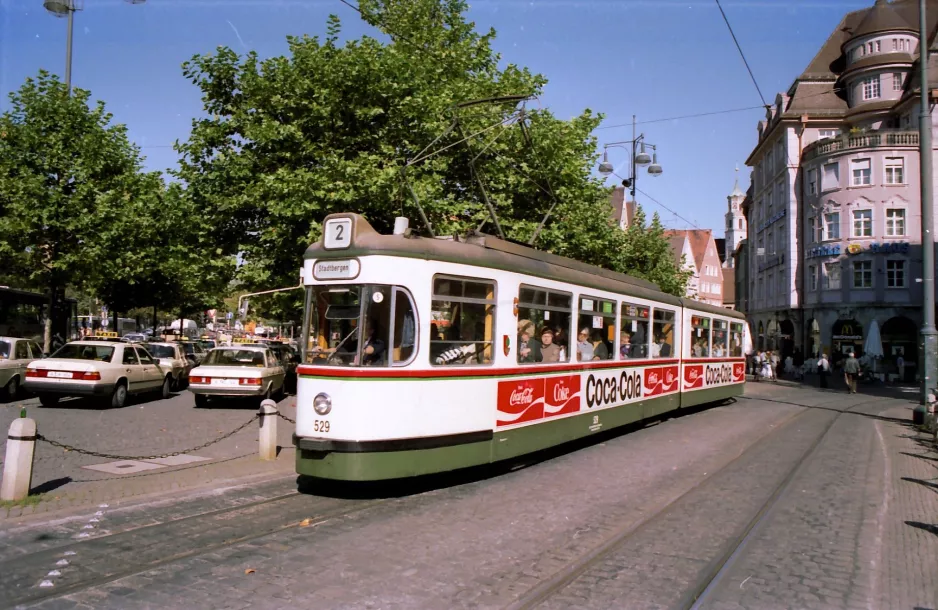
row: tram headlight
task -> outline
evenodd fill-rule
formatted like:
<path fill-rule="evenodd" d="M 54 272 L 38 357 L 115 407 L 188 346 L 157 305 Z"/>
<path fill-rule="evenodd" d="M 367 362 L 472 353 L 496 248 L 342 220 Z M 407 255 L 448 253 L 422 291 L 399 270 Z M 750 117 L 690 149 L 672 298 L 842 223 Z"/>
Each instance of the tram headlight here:
<path fill-rule="evenodd" d="M 320 393 L 313 399 L 313 407 L 316 413 L 322 416 L 326 415 L 331 411 L 332 405 L 332 401 L 329 395 L 324 393 Z"/>

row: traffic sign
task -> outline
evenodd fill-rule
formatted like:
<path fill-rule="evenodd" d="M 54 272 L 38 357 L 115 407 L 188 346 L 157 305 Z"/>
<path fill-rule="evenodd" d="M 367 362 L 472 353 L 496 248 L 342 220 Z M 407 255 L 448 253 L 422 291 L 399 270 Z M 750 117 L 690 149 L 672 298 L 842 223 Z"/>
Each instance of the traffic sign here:
<path fill-rule="evenodd" d="M 231 312 L 227 312 L 226 317 L 229 320 L 233 318 L 233 313 Z"/>

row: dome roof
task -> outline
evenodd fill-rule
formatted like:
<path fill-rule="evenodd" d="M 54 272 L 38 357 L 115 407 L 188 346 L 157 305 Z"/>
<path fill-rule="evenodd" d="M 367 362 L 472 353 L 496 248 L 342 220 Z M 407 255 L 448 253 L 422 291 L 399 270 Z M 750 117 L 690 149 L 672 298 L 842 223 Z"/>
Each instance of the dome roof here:
<path fill-rule="evenodd" d="M 850 35 L 851 40 L 859 37 L 882 32 L 899 31 L 915 31 L 914 26 L 905 20 L 895 9 L 892 4 L 886 0 L 876 0 L 874 5 Z"/>

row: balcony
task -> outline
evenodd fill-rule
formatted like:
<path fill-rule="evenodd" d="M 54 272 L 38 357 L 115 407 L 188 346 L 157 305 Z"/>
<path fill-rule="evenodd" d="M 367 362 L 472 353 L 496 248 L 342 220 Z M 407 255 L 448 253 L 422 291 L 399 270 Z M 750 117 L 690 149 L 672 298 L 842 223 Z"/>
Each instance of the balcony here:
<path fill-rule="evenodd" d="M 853 134 L 845 134 L 838 137 L 820 140 L 809 145 L 805 149 L 803 155 L 803 162 L 807 162 L 817 158 L 840 152 L 861 149 L 866 149 L 882 147 L 919 147 L 919 131 L 879 130 L 878 131 Z"/>

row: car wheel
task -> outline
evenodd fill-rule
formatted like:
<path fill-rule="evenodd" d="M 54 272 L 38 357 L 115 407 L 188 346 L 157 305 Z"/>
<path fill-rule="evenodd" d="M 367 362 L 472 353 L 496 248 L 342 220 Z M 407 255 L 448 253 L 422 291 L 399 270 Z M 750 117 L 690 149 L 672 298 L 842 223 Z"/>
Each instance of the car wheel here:
<path fill-rule="evenodd" d="M 161 396 L 163 399 L 167 399 L 171 397 L 171 376 L 167 375 L 164 380 L 161 389 Z"/>
<path fill-rule="evenodd" d="M 121 408 L 125 406 L 127 397 L 127 388 L 125 382 L 120 382 L 115 387 L 111 399 L 111 407 L 116 408 Z"/>
<path fill-rule="evenodd" d="M 58 404 L 59 400 L 59 396 L 44 395 L 40 395 L 39 398 L 40 404 L 45 407 L 52 407 Z"/>
<path fill-rule="evenodd" d="M 14 376 L 7 385 L 6 389 L 7 397 L 9 401 L 14 401 L 17 397 L 19 393 L 19 382 L 18 377 Z"/>
<path fill-rule="evenodd" d="M 208 396 L 196 394 L 195 397 L 195 404 L 196 408 L 204 408 L 208 407 L 209 401 Z"/>

